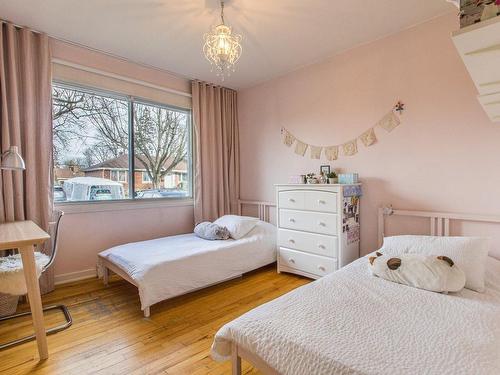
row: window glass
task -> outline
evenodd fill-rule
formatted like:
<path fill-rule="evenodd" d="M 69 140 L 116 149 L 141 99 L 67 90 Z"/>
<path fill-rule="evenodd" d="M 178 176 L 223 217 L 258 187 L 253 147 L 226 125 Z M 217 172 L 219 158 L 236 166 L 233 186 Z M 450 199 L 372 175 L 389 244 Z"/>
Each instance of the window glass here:
<path fill-rule="evenodd" d="M 55 202 L 125 199 L 129 196 L 127 181 L 111 177 L 117 168 L 128 169 L 128 160 L 127 153 L 129 140 L 128 113 L 128 102 L 122 98 L 103 95 L 53 84 L 53 134 L 54 180 L 54 198 Z"/>
<path fill-rule="evenodd" d="M 142 172 L 141 179 L 135 178 L 135 192 L 137 198 L 170 197 L 176 198 L 190 196 L 189 184 L 180 177 L 188 174 L 189 165 L 189 118 L 188 113 L 163 106 L 141 103 L 134 103 L 134 129 L 135 169 Z"/>
<path fill-rule="evenodd" d="M 177 109 L 162 105 L 138 102 L 134 102 L 131 98 L 112 95 L 89 89 L 53 83 L 54 187 L 54 202 L 103 201 L 139 198 L 178 198 L 191 196 L 190 145 L 191 124 L 189 111 Z M 134 155 L 134 173 L 131 174 L 130 155 Z M 129 139 L 133 134 L 134 144 Z"/>

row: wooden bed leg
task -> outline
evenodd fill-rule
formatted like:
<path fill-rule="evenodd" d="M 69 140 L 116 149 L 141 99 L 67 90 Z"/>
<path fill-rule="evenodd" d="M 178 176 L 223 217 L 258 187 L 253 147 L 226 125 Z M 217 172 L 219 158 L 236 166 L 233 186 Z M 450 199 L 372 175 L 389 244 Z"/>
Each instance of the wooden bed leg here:
<path fill-rule="evenodd" d="M 144 316 L 145 318 L 149 318 L 150 316 L 150 308 L 149 306 L 145 308 L 144 311 Z"/>
<path fill-rule="evenodd" d="M 109 286 L 109 270 L 108 268 L 104 266 L 103 269 L 103 282 L 106 287 Z"/>
<path fill-rule="evenodd" d="M 241 369 L 241 358 L 238 354 L 237 345 L 234 343 L 232 343 L 232 375 L 240 375 L 242 374 Z"/>

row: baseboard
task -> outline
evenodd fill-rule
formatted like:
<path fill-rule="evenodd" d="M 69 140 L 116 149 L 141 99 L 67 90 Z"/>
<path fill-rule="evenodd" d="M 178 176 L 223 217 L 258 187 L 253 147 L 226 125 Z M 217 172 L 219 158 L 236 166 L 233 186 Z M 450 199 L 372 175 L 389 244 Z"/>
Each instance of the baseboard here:
<path fill-rule="evenodd" d="M 86 270 L 78 271 L 64 274 L 56 275 L 55 276 L 55 285 L 59 285 L 68 283 L 97 277 L 97 274 L 96 269 L 88 269 Z"/>

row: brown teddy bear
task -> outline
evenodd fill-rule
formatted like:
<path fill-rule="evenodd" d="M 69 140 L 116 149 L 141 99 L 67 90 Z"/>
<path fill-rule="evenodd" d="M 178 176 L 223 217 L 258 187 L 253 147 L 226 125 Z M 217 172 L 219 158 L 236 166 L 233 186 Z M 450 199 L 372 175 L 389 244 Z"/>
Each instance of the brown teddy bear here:
<path fill-rule="evenodd" d="M 381 252 L 376 252 L 375 256 L 368 257 L 371 270 L 374 275 L 390 281 L 422 289 L 437 292 L 456 292 L 461 290 L 465 284 L 465 274 L 459 267 L 454 264 L 453 260 L 445 256 L 436 256 L 417 254 L 402 254 L 397 257 L 392 257 L 384 256 Z"/>

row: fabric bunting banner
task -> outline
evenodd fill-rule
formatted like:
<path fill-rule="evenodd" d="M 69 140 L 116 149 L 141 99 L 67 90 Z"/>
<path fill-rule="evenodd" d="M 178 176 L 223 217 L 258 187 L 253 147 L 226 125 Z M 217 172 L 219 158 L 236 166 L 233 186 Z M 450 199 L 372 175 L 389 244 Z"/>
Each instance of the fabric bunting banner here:
<path fill-rule="evenodd" d="M 343 156 L 352 156 L 358 153 L 358 140 L 366 147 L 370 147 L 378 142 L 375 130 L 376 126 L 390 133 L 401 124 L 400 118 L 393 109 L 374 125 L 354 139 L 339 145 L 323 146 L 312 145 L 298 139 L 287 129 L 283 127 L 281 130 L 283 144 L 284 143 L 288 148 L 295 144 L 294 152 L 300 156 L 304 156 L 309 148 L 309 154 L 311 159 L 321 159 L 322 153 L 328 161 L 333 161 L 338 159 L 340 149 Z M 397 111 L 402 112 L 405 106 L 400 101 L 395 108 Z"/>
<path fill-rule="evenodd" d="M 312 146 L 311 144 L 310 149 L 310 153 L 311 159 L 320 159 L 321 155 L 321 154 L 323 147 L 316 146 Z"/>
<path fill-rule="evenodd" d="M 339 159 L 338 158 L 339 147 L 337 146 L 331 146 L 325 148 L 325 155 L 327 159 L 327 160 L 331 161 Z"/>
<path fill-rule="evenodd" d="M 295 153 L 299 155 L 304 156 L 305 153 L 308 147 L 308 144 L 302 142 L 298 140 L 296 140 Z"/>

